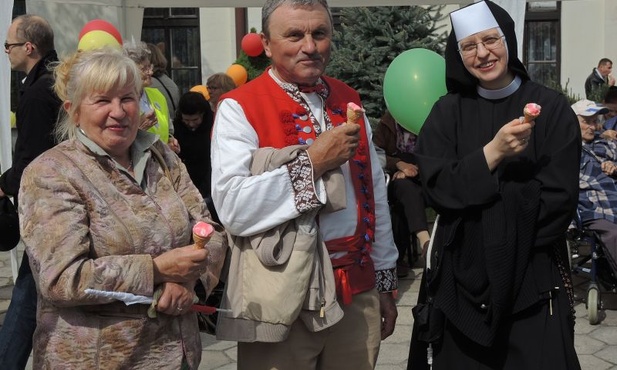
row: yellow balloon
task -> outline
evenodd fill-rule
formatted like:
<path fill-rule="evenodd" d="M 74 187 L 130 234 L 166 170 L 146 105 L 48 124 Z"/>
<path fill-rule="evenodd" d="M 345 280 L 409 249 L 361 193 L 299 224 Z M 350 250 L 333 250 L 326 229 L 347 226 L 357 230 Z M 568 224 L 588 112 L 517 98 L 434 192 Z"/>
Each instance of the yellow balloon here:
<path fill-rule="evenodd" d="M 238 64 L 233 64 L 227 69 L 226 74 L 232 78 L 237 88 L 238 87 L 242 85 L 247 82 L 248 76 L 248 74 L 246 70 L 242 65 Z"/>
<path fill-rule="evenodd" d="M 199 85 L 195 85 L 197 86 L 193 86 L 190 90 L 192 92 L 197 92 L 202 94 L 206 100 L 209 100 L 210 98 L 209 92 L 206 87 L 207 86 Z"/>
<path fill-rule="evenodd" d="M 121 45 L 114 36 L 109 33 L 105 31 L 98 30 L 90 31 L 83 35 L 79 42 L 78 46 L 78 50 L 84 51 L 87 50 L 92 50 L 100 48 L 106 46 L 116 47 L 120 49 Z"/>

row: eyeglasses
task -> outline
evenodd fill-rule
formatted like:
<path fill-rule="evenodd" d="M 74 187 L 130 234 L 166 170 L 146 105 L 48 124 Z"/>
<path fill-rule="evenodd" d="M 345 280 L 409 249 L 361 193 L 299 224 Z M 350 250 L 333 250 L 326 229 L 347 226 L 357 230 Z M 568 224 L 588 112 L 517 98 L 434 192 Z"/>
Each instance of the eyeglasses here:
<path fill-rule="evenodd" d="M 15 46 L 22 46 L 26 44 L 28 42 L 15 43 L 11 43 L 5 42 L 4 44 L 4 48 L 6 52 L 10 51 L 10 47 L 11 48 Z"/>
<path fill-rule="evenodd" d="M 462 55 L 466 57 L 476 55 L 477 51 L 478 45 L 481 44 L 488 50 L 493 50 L 498 48 L 503 45 L 502 39 L 506 36 L 501 36 L 497 37 L 493 36 L 494 37 L 488 37 L 481 41 L 477 43 L 466 43 L 459 46 L 459 51 Z"/>

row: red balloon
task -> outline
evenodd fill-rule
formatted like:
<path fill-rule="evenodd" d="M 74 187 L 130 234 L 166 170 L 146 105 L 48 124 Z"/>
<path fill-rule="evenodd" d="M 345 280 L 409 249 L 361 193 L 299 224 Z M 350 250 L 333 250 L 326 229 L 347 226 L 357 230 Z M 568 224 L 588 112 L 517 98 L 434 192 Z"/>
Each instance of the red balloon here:
<path fill-rule="evenodd" d="M 81 40 L 84 35 L 89 32 L 95 30 L 100 31 L 104 31 L 110 34 L 117 40 L 120 45 L 122 45 L 122 38 L 120 33 L 114 25 L 107 21 L 100 19 L 96 19 L 86 23 L 79 33 L 79 40 Z"/>
<path fill-rule="evenodd" d="M 242 38 L 241 45 L 242 50 L 249 56 L 254 57 L 259 56 L 264 50 L 261 40 L 261 38 L 258 34 L 254 33 L 249 33 Z"/>

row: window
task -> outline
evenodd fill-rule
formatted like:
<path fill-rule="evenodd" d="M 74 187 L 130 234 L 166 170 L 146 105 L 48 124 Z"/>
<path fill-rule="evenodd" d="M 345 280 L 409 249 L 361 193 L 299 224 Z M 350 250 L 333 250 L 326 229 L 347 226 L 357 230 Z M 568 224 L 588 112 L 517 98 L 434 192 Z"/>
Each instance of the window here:
<path fill-rule="evenodd" d="M 142 30 L 142 41 L 157 45 L 163 52 L 168 61 L 168 74 L 179 87 L 181 96 L 193 86 L 201 84 L 201 62 L 199 20 L 199 8 L 145 8 Z"/>
<path fill-rule="evenodd" d="M 527 4 L 523 50 L 523 61 L 527 68 L 530 76 L 532 80 L 550 87 L 555 87 L 560 86 L 560 3 L 553 1 L 546 1 L 544 2 L 531 2 Z"/>

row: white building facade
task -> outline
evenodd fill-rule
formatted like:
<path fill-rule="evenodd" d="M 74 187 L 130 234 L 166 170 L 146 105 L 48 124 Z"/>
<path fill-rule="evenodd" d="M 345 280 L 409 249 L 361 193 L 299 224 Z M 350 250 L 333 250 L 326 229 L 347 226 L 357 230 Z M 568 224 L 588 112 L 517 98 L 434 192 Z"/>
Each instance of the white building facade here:
<path fill-rule="evenodd" d="M 56 33 L 56 45 L 60 54 L 74 50 L 78 44 L 77 36 L 81 28 L 87 21 L 98 18 L 105 19 L 117 26 L 125 39 L 140 39 L 143 22 L 144 8 L 163 7 L 199 7 L 199 20 L 201 59 L 201 74 L 203 82 L 210 75 L 217 72 L 223 72 L 236 60 L 238 40 L 237 27 L 247 30 L 254 28 L 261 31 L 260 6 L 262 0 L 53 0 L 26 0 L 28 12 L 40 14 L 50 21 Z M 543 3 L 560 3 L 559 54 L 557 58 L 560 81 L 565 87 L 566 81 L 574 94 L 584 95 L 583 87 L 585 79 L 601 58 L 606 57 L 617 63 L 617 0 L 564 0 Z M 346 6 L 415 5 L 448 4 L 446 12 L 472 1 L 441 0 L 329 0 L 331 7 Z M 515 6 L 524 9 L 525 0 L 499 0 L 495 1 L 506 8 L 520 24 Z M 238 25 L 236 9 L 229 6 L 246 7 L 245 25 Z M 541 2 L 529 2 L 535 4 Z"/>

